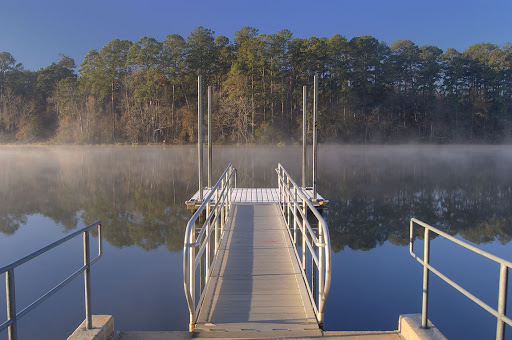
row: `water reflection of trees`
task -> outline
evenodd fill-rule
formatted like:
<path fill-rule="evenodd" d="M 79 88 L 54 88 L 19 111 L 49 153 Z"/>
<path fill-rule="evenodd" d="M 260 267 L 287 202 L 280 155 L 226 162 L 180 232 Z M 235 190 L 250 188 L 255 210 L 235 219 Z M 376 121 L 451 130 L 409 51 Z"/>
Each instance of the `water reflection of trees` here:
<path fill-rule="evenodd" d="M 512 158 L 495 152 L 462 152 L 464 148 L 455 149 L 445 154 L 423 147 L 423 154 L 406 148 L 370 149 L 354 147 L 321 148 L 319 188 L 322 195 L 330 200 L 329 209 L 325 214 L 330 230 L 333 248 L 337 251 L 347 246 L 354 249 L 369 250 L 387 241 L 404 246 L 409 242 L 409 218 L 414 216 L 453 234 L 457 234 L 475 243 L 495 241 L 509 242 L 512 234 L 512 178 L 508 175 L 512 164 Z M 1 170 L 0 179 L 0 232 L 10 235 L 26 223 L 28 215 L 41 214 L 50 218 L 67 230 L 75 229 L 81 221 L 87 224 L 100 219 L 104 225 L 104 237 L 111 244 L 117 247 L 136 245 L 144 249 L 153 249 L 164 244 L 171 252 L 182 249 L 184 228 L 191 214 L 183 203 L 197 190 L 197 155 L 194 146 L 177 147 L 3 147 L 0 151 Z M 261 187 L 276 186 L 275 165 L 280 161 L 300 183 L 300 148 L 258 147 L 220 147 L 214 149 L 214 179 L 218 177 L 230 161 L 238 168 L 238 186 Z"/>
<path fill-rule="evenodd" d="M 49 148 L 26 148 L 8 148 L 3 150 L 1 155 L 3 167 L 1 179 L 0 231 L 7 234 L 12 234 L 26 222 L 26 215 L 43 214 L 69 230 L 77 227 L 81 218 L 86 225 L 100 219 L 104 224 L 104 238 L 111 244 L 118 247 L 137 245 L 145 249 L 153 249 L 164 244 L 171 250 L 182 249 L 184 226 L 190 215 L 185 206 L 184 202 L 195 188 L 196 171 L 182 171 L 196 163 L 192 148 L 145 148 L 137 152 L 132 147 L 79 148 L 75 147 Z"/>
<path fill-rule="evenodd" d="M 467 240 L 478 244 L 497 240 L 502 243 L 508 243 L 512 237 L 512 179 L 508 174 L 512 164 L 510 158 L 499 158 L 496 154 L 478 153 L 456 159 L 449 155 L 434 154 L 427 155 L 409 155 L 403 159 L 396 155 L 390 159 L 388 154 L 352 158 L 352 162 L 337 168 L 337 172 L 325 177 L 321 187 L 328 188 L 325 195 L 330 199 L 329 210 L 325 213 L 330 230 L 333 248 L 337 251 L 347 246 L 353 249 L 369 250 L 388 241 L 398 245 L 407 245 L 409 241 L 409 221 L 411 217 L 416 217 L 453 235 L 458 234 Z"/>

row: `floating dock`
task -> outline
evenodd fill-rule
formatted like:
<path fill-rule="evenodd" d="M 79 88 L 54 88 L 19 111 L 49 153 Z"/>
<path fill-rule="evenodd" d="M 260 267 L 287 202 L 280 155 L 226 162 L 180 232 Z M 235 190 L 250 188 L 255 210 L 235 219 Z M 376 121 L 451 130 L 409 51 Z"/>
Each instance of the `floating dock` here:
<path fill-rule="evenodd" d="M 232 199 L 232 203 L 279 203 L 279 188 L 233 188 Z M 328 207 L 329 201 L 317 193 L 316 201 L 313 197 L 313 188 L 310 187 L 302 188 L 301 189 L 306 196 L 317 209 L 324 209 Z M 197 209 L 203 203 L 199 199 L 199 191 L 197 191 L 186 203 L 188 209 Z M 203 197 L 207 197 L 211 190 L 206 187 L 203 191 Z M 302 200 L 299 196 L 297 199 L 300 204 L 302 204 Z M 212 197 L 210 202 L 215 203 L 215 197 Z"/>

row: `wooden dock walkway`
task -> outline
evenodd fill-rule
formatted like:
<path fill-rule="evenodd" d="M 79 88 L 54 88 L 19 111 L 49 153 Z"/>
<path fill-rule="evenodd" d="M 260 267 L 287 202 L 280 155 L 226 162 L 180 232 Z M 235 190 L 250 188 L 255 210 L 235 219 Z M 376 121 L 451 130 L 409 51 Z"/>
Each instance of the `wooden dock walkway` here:
<path fill-rule="evenodd" d="M 196 331 L 225 331 L 229 332 L 250 331 L 273 331 L 278 330 L 301 331 L 316 331 L 321 335 L 290 238 L 277 204 L 259 200 L 257 204 L 234 204 L 231 221 L 227 227 L 210 280 L 197 322 Z M 265 197 L 271 197 L 273 192 L 270 188 Z M 257 199 L 258 190 L 246 192 L 254 192 Z"/>

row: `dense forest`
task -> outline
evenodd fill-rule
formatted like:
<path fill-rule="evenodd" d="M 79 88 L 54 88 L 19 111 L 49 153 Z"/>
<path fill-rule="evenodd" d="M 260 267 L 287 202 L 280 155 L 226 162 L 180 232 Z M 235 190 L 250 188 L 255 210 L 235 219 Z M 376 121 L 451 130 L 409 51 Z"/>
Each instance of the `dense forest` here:
<path fill-rule="evenodd" d="M 435 46 L 418 46 L 410 40 L 398 40 L 389 45 L 370 36 L 353 37 L 350 41 L 337 33 L 331 37 L 293 38 L 290 30 L 284 29 L 274 34 L 260 34 L 256 28 L 244 27 L 235 33 L 234 43 L 204 27 L 198 27 L 185 38 L 177 34 L 167 35 L 163 41 L 144 36 L 136 42 L 114 39 L 98 50 L 90 50 L 78 67 L 71 57 L 62 55 L 59 61 L 37 71 L 25 70 L 9 52 L 0 52 L 0 142 L 7 143 L 191 143 L 197 139 L 197 75 L 202 74 L 205 86 L 213 86 L 214 138 L 216 143 L 269 143 L 300 141 L 302 126 L 302 86 L 308 85 L 309 107 L 307 114 L 311 115 L 313 75 L 318 74 L 320 78 L 319 101 L 319 135 L 322 142 L 375 143 L 423 142 L 428 143 L 499 143 L 512 141 L 512 43 L 501 47 L 491 43 L 478 43 L 461 52 L 451 48 L 445 51 Z"/>

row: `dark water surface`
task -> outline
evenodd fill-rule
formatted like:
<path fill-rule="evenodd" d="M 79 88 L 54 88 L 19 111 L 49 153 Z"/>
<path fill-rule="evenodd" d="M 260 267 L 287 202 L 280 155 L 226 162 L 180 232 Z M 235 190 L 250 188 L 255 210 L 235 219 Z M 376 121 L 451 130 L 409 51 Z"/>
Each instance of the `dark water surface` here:
<path fill-rule="evenodd" d="M 28 147 L 2 146 L 0 150 L 0 268 L 88 224 L 101 220 L 104 226 L 104 256 L 92 269 L 93 314 L 114 314 L 117 330 L 187 330 L 188 312 L 183 292 L 182 255 L 184 229 L 191 214 L 183 204 L 197 189 L 197 154 L 194 146 L 151 147 Z M 508 146 L 320 146 L 318 191 L 331 202 L 324 215 L 329 225 L 333 250 L 333 279 L 326 311 L 326 330 L 391 330 L 397 328 L 399 314 L 421 312 L 422 268 L 409 254 L 409 219 L 413 216 L 508 260 L 512 260 L 512 148 Z M 275 169 L 279 161 L 300 184 L 301 147 L 255 147 L 215 146 L 213 178 L 218 177 L 230 161 L 238 168 L 238 187 L 277 187 Z M 431 275 L 430 318 L 449 339 L 491 339 L 495 337 L 496 319 L 437 278 Z M 431 260 L 435 266 L 492 307 L 497 307 L 499 266 L 437 237 L 432 242 Z M 20 339 L 65 339 L 84 319 L 83 280 L 79 278 L 19 322 Z M 17 307 L 19 311 L 82 265 L 82 239 L 78 238 L 15 270 Z M 0 276 L 0 324 L 5 320 L 5 278 Z M 5 331 L 0 334 L 0 340 L 8 339 Z M 421 244 L 418 240 L 417 251 L 422 254 Z"/>

